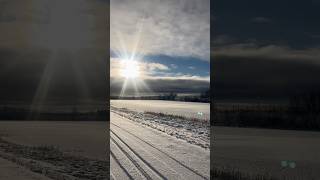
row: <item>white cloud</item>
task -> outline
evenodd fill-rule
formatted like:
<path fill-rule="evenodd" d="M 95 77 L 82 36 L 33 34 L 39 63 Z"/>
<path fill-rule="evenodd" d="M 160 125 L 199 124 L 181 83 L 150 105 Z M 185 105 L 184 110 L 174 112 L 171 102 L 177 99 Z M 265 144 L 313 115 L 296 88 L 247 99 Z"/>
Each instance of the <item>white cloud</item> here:
<path fill-rule="evenodd" d="M 151 78 L 155 73 L 166 74 L 167 74 L 170 69 L 169 67 L 163 64 L 158 63 L 154 63 L 142 62 L 137 61 L 137 64 L 139 71 L 140 78 L 144 79 Z M 116 78 L 120 77 L 122 67 L 121 62 L 121 60 L 116 58 L 111 58 L 110 71 L 110 73 L 111 77 L 115 77 Z"/>
<path fill-rule="evenodd" d="M 125 52 L 125 48 L 130 54 L 136 47 L 139 54 L 163 54 L 171 56 L 191 56 L 200 58 L 209 61 L 210 57 L 210 0 L 173 0 L 111 0 L 111 48 L 118 51 Z M 141 41 L 137 44 L 138 38 Z"/>
<path fill-rule="evenodd" d="M 170 70 L 169 67 L 163 64 L 157 63 L 148 63 L 148 67 L 151 71 L 156 70 L 165 71 Z"/>
<path fill-rule="evenodd" d="M 157 77 L 151 77 L 148 79 L 158 80 L 156 79 L 165 80 L 188 80 L 203 81 L 210 82 L 210 76 L 198 76 L 187 74 L 181 74 L 179 75 L 175 74 L 177 75 L 172 75 Z"/>

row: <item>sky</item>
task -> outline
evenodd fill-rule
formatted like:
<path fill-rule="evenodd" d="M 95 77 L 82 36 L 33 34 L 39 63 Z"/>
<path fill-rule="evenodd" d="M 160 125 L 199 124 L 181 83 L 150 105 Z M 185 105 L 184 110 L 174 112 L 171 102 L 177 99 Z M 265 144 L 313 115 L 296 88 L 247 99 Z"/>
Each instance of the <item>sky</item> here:
<path fill-rule="evenodd" d="M 110 38 L 111 94 L 118 94 L 123 88 L 125 79 L 121 77 L 122 61 L 126 59 L 132 59 L 137 62 L 140 71 L 140 75 L 136 82 L 128 82 L 126 88 L 128 94 L 132 93 L 134 84 L 136 84 L 139 93 L 164 93 L 168 92 L 187 93 L 198 93 L 208 89 L 210 82 L 210 0 L 178 0 L 174 1 L 170 0 L 111 0 L 110 9 Z"/>
<path fill-rule="evenodd" d="M 51 107 L 62 109 L 68 107 L 93 106 L 91 108 L 104 107 L 109 93 L 109 82 L 111 86 L 111 92 L 118 92 L 123 85 L 123 78 L 117 77 L 119 69 L 119 61 L 128 53 L 136 52 L 134 57 L 138 60 L 138 64 L 141 71 L 141 91 L 154 92 L 198 92 L 207 90 L 209 86 L 210 65 L 210 11 L 209 0 L 201 0 L 196 3 L 192 0 L 170 1 L 161 1 L 123 0 L 111 1 L 111 12 L 109 12 L 110 5 L 109 0 L 34 0 L 24 1 L 0 0 L 0 106 L 20 106 L 39 110 Z M 110 62 L 110 69 L 107 67 Z M 125 43 L 125 48 L 121 45 Z"/>
<path fill-rule="evenodd" d="M 108 78 L 110 73 L 111 93 L 120 92 L 125 80 L 119 76 L 121 60 L 133 56 L 137 60 L 140 71 L 141 91 L 170 92 L 198 92 L 207 89 L 211 80 L 214 88 L 215 98 L 223 100 L 280 100 L 298 93 L 316 91 L 320 90 L 320 72 L 319 53 L 320 26 L 318 22 L 320 15 L 320 0 L 299 1 L 295 0 L 242 1 L 230 0 L 216 1 L 210 4 L 210 0 L 111 0 L 110 23 L 110 31 L 108 25 L 109 15 L 108 10 L 109 0 L 36 0 L 24 1 L 0 0 L 0 105 L 19 104 L 34 106 L 38 104 L 55 104 L 60 103 L 71 106 L 77 104 L 103 103 L 108 93 Z M 110 72 L 106 69 L 109 55 L 110 50 Z M 210 63 L 212 68 L 210 73 Z"/>
<path fill-rule="evenodd" d="M 62 0 L 38 0 L 22 1 L 0 0 L 0 105 L 12 105 L 38 109 L 47 106 L 55 107 L 60 106 L 60 110 L 64 107 L 85 106 L 92 106 L 92 108 L 96 108 L 101 105 L 105 104 L 108 92 L 107 83 L 107 61 L 109 56 L 108 47 L 109 36 L 108 18 L 109 14 L 108 10 L 109 4 L 107 1 L 97 0 L 70 0 L 66 1 Z"/>
<path fill-rule="evenodd" d="M 297 94 L 314 92 L 320 90 L 320 25 L 318 21 L 320 18 L 320 0 L 308 0 L 304 1 L 292 0 L 284 0 L 280 1 L 274 0 L 257 1 L 251 0 L 238 1 L 234 0 L 215 1 L 211 11 L 211 50 L 213 83 L 215 96 L 216 99 L 222 101 L 245 101 L 284 102 L 289 98 Z"/>

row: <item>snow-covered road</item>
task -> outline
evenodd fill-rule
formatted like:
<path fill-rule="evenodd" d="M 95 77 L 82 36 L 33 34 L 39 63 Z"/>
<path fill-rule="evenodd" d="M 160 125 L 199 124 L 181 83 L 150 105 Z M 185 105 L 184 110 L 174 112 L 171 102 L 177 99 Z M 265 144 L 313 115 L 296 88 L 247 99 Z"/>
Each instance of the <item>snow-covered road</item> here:
<path fill-rule="evenodd" d="M 111 150 L 110 154 L 111 172 L 111 179 L 185 179 L 210 179 L 209 175 L 210 169 L 210 151 L 195 145 L 190 144 L 186 142 L 153 129 L 144 126 L 114 113 L 111 113 L 110 132 L 110 144 Z"/>

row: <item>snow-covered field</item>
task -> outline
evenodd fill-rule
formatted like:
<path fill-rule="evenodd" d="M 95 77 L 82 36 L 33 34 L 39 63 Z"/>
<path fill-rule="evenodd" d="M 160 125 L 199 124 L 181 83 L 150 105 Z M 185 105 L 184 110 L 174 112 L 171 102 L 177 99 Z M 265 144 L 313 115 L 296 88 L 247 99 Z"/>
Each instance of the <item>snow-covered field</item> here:
<path fill-rule="evenodd" d="M 39 173 L 53 179 L 74 179 L 78 178 L 87 179 L 105 179 L 109 178 L 109 160 L 108 156 L 109 152 L 109 122 L 92 122 L 88 121 L 84 122 L 66 121 L 0 121 L 0 160 L 7 162 L 8 160 L 15 163 L 15 165 L 9 162 L 7 166 L 0 166 L 0 171 L 7 171 L 12 166 L 17 167 L 19 170 L 23 166 L 26 172 L 21 175 L 17 174 L 17 179 L 23 176 L 27 176 L 19 179 L 33 179 L 34 176 L 27 170 Z M 14 179 L 14 175 L 13 177 L 9 179 Z"/>
<path fill-rule="evenodd" d="M 214 138 L 210 139 L 213 144 L 213 153 L 211 157 L 211 168 L 222 168 L 231 170 L 229 171 L 238 170 L 243 173 L 248 173 L 253 175 L 260 175 L 267 174 L 278 178 L 281 180 L 285 179 L 296 180 L 315 180 L 320 179 L 320 132 L 314 132 L 287 130 L 276 130 L 266 129 L 244 128 L 219 127 L 214 127 L 212 131 Z"/>
<path fill-rule="evenodd" d="M 111 179 L 179 179 L 183 180 L 192 179 L 210 179 L 210 150 L 188 143 L 150 127 L 144 126 L 140 123 L 114 113 L 111 113 L 110 132 L 111 138 L 110 142 L 111 152 L 110 156 L 111 170 Z"/>
<path fill-rule="evenodd" d="M 210 179 L 210 125 L 209 121 L 210 113 L 210 108 L 209 104 L 151 100 L 113 100 L 111 103 L 111 120 L 110 124 L 111 132 L 111 158 L 111 179 Z"/>
<path fill-rule="evenodd" d="M 50 179 L 46 177 L 30 171 L 14 163 L 4 159 L 0 158 L 0 180 L 50 180 Z"/>
<path fill-rule="evenodd" d="M 204 148 L 210 148 L 210 122 L 207 120 L 195 119 L 191 119 L 178 116 L 162 114 L 161 113 L 132 111 L 124 108 L 119 108 L 111 107 L 111 112 L 115 113 L 133 121 L 138 122 L 140 125 L 150 127 L 157 130 L 180 139 L 184 140 L 189 143 L 197 145 Z"/>
<path fill-rule="evenodd" d="M 174 101 L 152 100 L 111 100 L 111 106 L 117 107 L 120 108 L 126 108 L 130 110 L 143 112 L 144 111 L 169 114 L 187 117 L 192 118 L 202 119 L 209 120 L 210 118 L 210 104 L 208 103 L 185 102 Z"/>

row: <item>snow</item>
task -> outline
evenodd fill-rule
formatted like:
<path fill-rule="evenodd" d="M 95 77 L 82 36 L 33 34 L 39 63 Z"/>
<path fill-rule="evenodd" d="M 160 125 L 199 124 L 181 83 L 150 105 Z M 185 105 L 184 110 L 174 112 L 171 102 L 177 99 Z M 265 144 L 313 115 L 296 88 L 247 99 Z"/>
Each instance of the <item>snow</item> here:
<path fill-rule="evenodd" d="M 151 112 L 162 113 L 181 116 L 206 120 L 210 120 L 210 104 L 208 103 L 186 102 L 175 101 L 153 100 L 111 100 L 111 106 L 121 108 L 126 108 L 130 110 L 142 112 L 147 111 Z"/>
<path fill-rule="evenodd" d="M 140 112 L 132 111 L 127 109 L 111 107 L 111 111 L 122 116 L 139 123 L 144 126 L 147 126 L 175 137 L 186 141 L 189 143 L 197 145 L 204 148 L 210 148 L 210 124 L 207 120 L 184 118 L 185 117 L 174 116 L 156 113 Z"/>
<path fill-rule="evenodd" d="M 50 179 L 46 177 L 32 172 L 14 163 L 4 159 L 0 158 L 0 180 L 9 180 L 7 179 L 14 180 L 50 180 Z"/>
<path fill-rule="evenodd" d="M 50 178 L 59 179 L 74 179 L 78 178 L 97 179 L 104 179 L 109 178 L 109 147 L 109 123 L 105 122 L 95 122 L 87 121 L 83 122 L 67 121 L 0 121 L 0 136 L 2 140 L 0 140 L 0 157 L 13 163 L 19 167 L 23 166 L 28 173 L 36 172 Z M 17 179 L 32 179 L 25 172 L 23 175 L 19 175 Z M 2 171 L 11 171 L 6 167 L 0 167 L 0 178 Z M 12 175 L 12 180 L 16 177 Z M 19 178 L 25 175 L 25 178 Z"/>
<path fill-rule="evenodd" d="M 71 154 L 90 158 L 94 159 L 105 160 L 109 159 L 105 155 L 107 150 L 106 135 L 108 139 L 109 134 L 107 130 L 109 129 L 109 122 L 85 121 L 81 122 L 71 121 L 0 121 L 0 136 L 7 141 L 12 142 L 18 144 L 30 146 L 53 146 L 57 147 L 63 151 Z"/>
<path fill-rule="evenodd" d="M 162 132 L 136 122 L 112 112 L 111 114 L 110 131 L 111 141 L 110 139 L 111 155 L 110 159 L 111 167 L 111 179 L 183 179 L 210 179 L 210 150 L 191 144 L 172 136 L 166 134 Z"/>
<path fill-rule="evenodd" d="M 320 175 L 320 146 L 319 142 L 320 136 L 320 132 L 285 130 L 246 128 L 218 127 L 214 127 L 212 131 L 214 139 L 210 139 L 212 144 L 214 140 L 214 153 L 211 159 L 211 168 L 234 170 L 238 170 L 242 173 L 256 175 L 268 174 L 274 177 L 281 179 L 306 180 L 315 179 L 319 179 Z M 281 166 L 283 161 L 288 161 L 295 162 L 296 166 L 293 168 Z"/>

